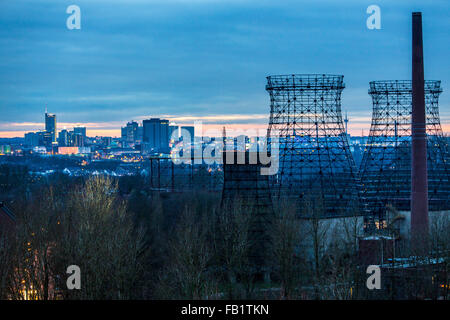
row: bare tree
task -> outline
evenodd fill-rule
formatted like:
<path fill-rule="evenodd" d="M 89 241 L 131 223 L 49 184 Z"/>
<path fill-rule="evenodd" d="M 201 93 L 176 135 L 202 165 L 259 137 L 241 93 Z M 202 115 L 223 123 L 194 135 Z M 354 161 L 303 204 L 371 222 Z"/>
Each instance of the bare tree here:
<path fill-rule="evenodd" d="M 0 227 L 0 300 L 6 299 L 10 297 L 10 290 L 12 283 L 12 278 L 14 273 L 13 262 L 13 258 L 14 246 L 15 244 L 13 235 L 8 229 Z"/>
<path fill-rule="evenodd" d="M 319 195 L 313 196 L 307 196 L 303 202 L 303 214 L 306 218 L 306 232 L 308 235 L 308 240 L 310 241 L 313 252 L 313 282 L 315 299 L 319 299 L 321 298 L 320 294 L 322 278 L 322 259 L 324 255 L 328 239 L 330 225 L 328 220 L 324 219 L 324 205 L 322 197 Z"/>
<path fill-rule="evenodd" d="M 305 252 L 303 250 L 305 238 L 305 234 L 302 229 L 302 221 L 298 219 L 297 210 L 295 204 L 286 200 L 281 203 L 279 209 L 277 207 L 275 221 L 273 229 L 273 253 L 275 265 L 274 267 L 277 277 L 280 281 L 281 287 L 281 296 L 286 299 L 291 299 L 296 298 L 296 290 L 301 283 L 302 272 L 305 268 L 302 264 Z"/>
<path fill-rule="evenodd" d="M 117 196 L 118 184 L 109 178 L 99 176 L 88 179 L 81 187 L 72 191 L 68 197 L 64 212 L 60 213 L 59 220 L 58 241 L 54 248 L 53 261 L 60 277 L 59 289 L 64 299 L 123 299 L 138 298 L 142 296 L 143 284 L 142 276 L 144 268 L 143 261 L 146 251 L 143 239 L 144 230 L 134 228 L 131 217 L 126 211 L 125 203 Z M 67 290 L 64 279 L 66 268 L 70 265 L 78 265 L 81 270 L 81 290 Z"/>
<path fill-rule="evenodd" d="M 212 239 L 209 238 L 210 222 L 203 212 L 199 213 L 196 209 L 195 205 L 190 204 L 190 206 L 186 206 L 184 212 L 178 225 L 174 231 L 174 235 L 169 241 L 169 257 L 167 264 L 160 277 L 159 292 L 159 296 L 163 298 L 196 299 L 204 299 L 216 292 L 216 284 L 211 275 L 210 265 L 213 257 Z"/>
<path fill-rule="evenodd" d="M 14 299 L 31 299 L 35 300 L 39 299 L 46 300 L 53 298 L 53 281 L 54 277 L 49 259 L 52 247 L 55 239 L 54 228 L 57 222 L 56 217 L 56 201 L 54 190 L 50 187 L 42 190 L 35 195 L 32 202 L 27 203 L 24 207 L 20 207 L 17 216 L 17 224 L 14 235 L 14 239 L 10 239 L 13 244 L 11 248 L 12 252 L 12 259 L 11 264 L 13 269 L 13 273 L 10 279 L 11 283 L 9 290 L 10 297 Z"/>
<path fill-rule="evenodd" d="M 211 219 L 215 219 L 216 224 L 213 231 L 215 259 L 219 273 L 223 275 L 222 279 L 227 289 L 227 299 L 244 298 L 249 298 L 253 290 L 253 270 L 249 256 L 253 245 L 252 240 L 249 235 L 249 229 L 251 221 L 253 209 L 250 205 L 244 207 L 241 199 L 236 198 L 232 201 L 224 204 L 218 210 L 214 211 L 217 214 Z M 244 290 L 243 295 L 239 289 L 243 284 Z M 240 284 L 236 279 L 240 278 Z"/>
<path fill-rule="evenodd" d="M 356 211 L 354 216 L 338 218 L 334 225 L 330 226 L 330 234 L 325 257 L 326 263 L 324 267 L 324 273 L 326 274 L 323 278 L 323 297 L 327 299 L 333 299 L 344 300 L 351 299 L 357 294 L 355 291 L 359 280 L 358 259 L 358 254 L 357 250 L 358 246 L 358 237 L 362 234 L 363 228 L 363 220 L 358 216 Z"/>

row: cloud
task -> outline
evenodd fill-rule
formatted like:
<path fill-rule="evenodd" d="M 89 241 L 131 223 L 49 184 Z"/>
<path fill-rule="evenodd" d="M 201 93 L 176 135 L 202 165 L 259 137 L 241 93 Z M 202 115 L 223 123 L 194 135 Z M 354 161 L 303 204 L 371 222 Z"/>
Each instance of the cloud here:
<path fill-rule="evenodd" d="M 65 27 L 66 7 L 74 2 L 47 0 L 17 0 L 2 2 L 0 14 L 0 110 L 2 121 L 14 123 L 41 123 L 45 104 L 63 123 L 98 123 L 115 124 L 117 129 L 129 120 L 169 115 L 187 121 L 197 118 L 209 123 L 225 124 L 264 123 L 269 114 L 269 97 L 264 88 L 267 74 L 330 73 L 344 74 L 347 87 L 343 94 L 342 106 L 352 120 L 363 125 L 363 119 L 370 119 L 372 103 L 367 91 L 368 81 L 387 78 L 398 79 L 410 77 L 410 12 L 420 6 L 424 12 L 425 52 L 427 77 L 443 79 L 443 85 L 450 83 L 450 75 L 444 72 L 450 66 L 446 54 L 450 48 L 447 32 L 450 22 L 445 16 L 446 1 L 379 2 L 382 12 L 382 31 L 368 31 L 365 26 L 367 4 L 356 0 L 340 2 L 330 0 L 305 3 L 296 1 L 243 0 L 77 0 L 82 12 L 82 30 L 69 32 Z M 443 91 L 441 116 L 447 123 L 450 115 L 448 92 Z M 250 118 L 259 114 L 262 118 Z"/>

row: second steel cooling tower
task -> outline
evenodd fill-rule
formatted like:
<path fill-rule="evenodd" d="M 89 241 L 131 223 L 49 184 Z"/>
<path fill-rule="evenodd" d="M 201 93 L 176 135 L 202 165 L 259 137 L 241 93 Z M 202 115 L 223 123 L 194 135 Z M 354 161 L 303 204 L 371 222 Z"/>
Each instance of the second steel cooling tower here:
<path fill-rule="evenodd" d="M 411 124 L 412 102 L 412 81 L 375 81 L 370 83 L 369 93 L 372 97 L 373 103 L 373 111 L 370 135 L 365 150 L 360 170 L 363 184 L 363 198 L 373 212 L 378 212 L 382 215 L 387 205 L 391 205 L 398 210 L 410 211 L 411 187 Z M 428 195 L 430 211 L 450 210 L 450 159 L 448 143 L 443 135 L 440 123 L 438 105 L 438 99 L 441 92 L 440 81 L 425 81 L 424 91 L 425 95 L 428 175 Z"/>

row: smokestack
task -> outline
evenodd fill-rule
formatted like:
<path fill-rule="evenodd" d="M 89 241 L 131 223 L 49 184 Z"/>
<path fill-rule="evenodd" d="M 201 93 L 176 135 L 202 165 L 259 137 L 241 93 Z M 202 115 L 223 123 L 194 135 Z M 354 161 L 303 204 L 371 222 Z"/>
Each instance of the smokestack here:
<path fill-rule="evenodd" d="M 428 235 L 429 228 L 428 213 L 428 188 L 427 165 L 427 147 L 426 124 L 426 117 L 424 91 L 424 76 L 423 53 L 422 26 L 422 17 L 421 12 L 414 12 L 412 15 L 412 129 L 412 152 L 411 157 L 412 161 L 411 170 L 411 237 L 415 239 L 424 241 Z"/>

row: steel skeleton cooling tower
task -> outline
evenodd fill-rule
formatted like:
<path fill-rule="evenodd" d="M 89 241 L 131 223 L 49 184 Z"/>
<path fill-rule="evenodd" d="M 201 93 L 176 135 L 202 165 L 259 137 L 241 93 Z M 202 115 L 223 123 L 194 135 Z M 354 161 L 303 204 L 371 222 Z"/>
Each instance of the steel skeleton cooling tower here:
<path fill-rule="evenodd" d="M 349 146 L 341 113 L 341 93 L 345 86 L 341 75 L 308 74 L 304 75 L 291 75 L 271 76 L 267 77 L 268 82 L 266 88 L 270 95 L 271 103 L 271 110 L 268 134 L 271 150 L 275 142 L 274 138 L 278 138 L 279 148 L 279 170 L 272 182 L 272 191 L 275 201 L 279 201 L 283 199 L 295 199 L 301 208 L 300 202 L 309 199 L 317 204 L 318 199 L 322 204 L 323 218 L 330 217 L 354 215 L 358 200 L 359 185 L 357 172 Z M 306 215 L 305 210 L 299 214 Z"/>
<path fill-rule="evenodd" d="M 369 93 L 372 97 L 373 103 L 373 113 L 370 134 L 361 165 L 360 169 L 363 186 L 363 198 L 373 213 L 383 213 L 387 204 L 394 206 L 398 210 L 410 211 L 411 181 L 411 124 L 412 102 L 412 88 L 411 81 L 375 81 L 370 83 Z M 426 126 L 427 138 L 428 186 L 429 207 L 431 211 L 450 210 L 450 185 L 449 148 L 441 129 L 438 106 L 438 99 L 441 92 L 440 81 L 425 81 Z"/>

